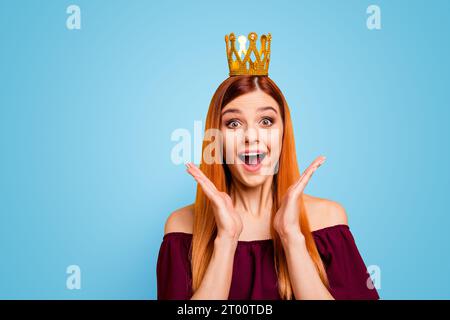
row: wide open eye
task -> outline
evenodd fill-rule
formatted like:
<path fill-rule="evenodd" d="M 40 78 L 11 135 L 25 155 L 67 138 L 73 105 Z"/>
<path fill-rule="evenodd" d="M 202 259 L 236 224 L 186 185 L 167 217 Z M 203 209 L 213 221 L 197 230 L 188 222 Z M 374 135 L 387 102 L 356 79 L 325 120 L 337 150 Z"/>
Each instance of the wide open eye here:
<path fill-rule="evenodd" d="M 226 122 L 226 126 L 231 129 L 235 129 L 239 127 L 241 124 L 235 119 L 231 119 L 233 120 L 230 120 Z"/>
<path fill-rule="evenodd" d="M 264 126 L 271 126 L 273 123 L 273 119 L 268 117 L 266 117 L 262 119 L 260 123 Z"/>

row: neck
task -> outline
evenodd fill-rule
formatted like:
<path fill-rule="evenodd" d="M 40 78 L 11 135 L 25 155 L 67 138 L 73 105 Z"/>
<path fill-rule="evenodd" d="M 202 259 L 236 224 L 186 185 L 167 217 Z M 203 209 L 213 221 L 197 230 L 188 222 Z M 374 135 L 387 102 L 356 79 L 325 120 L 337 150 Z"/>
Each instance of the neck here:
<path fill-rule="evenodd" d="M 234 207 L 239 211 L 245 214 L 258 218 L 270 216 L 272 207 L 272 194 L 273 190 L 272 187 L 273 177 L 268 177 L 268 179 L 261 185 L 254 187 L 247 187 L 235 179 L 232 180 L 230 196 L 233 202 Z"/>

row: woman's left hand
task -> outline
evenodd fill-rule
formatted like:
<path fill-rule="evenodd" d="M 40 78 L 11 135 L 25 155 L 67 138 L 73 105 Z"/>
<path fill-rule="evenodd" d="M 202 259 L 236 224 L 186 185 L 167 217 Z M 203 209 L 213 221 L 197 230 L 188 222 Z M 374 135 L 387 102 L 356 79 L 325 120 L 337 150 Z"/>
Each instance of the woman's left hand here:
<path fill-rule="evenodd" d="M 276 214 L 273 222 L 275 231 L 277 232 L 282 239 L 286 239 L 292 236 L 303 236 L 300 227 L 300 211 L 299 200 L 304 190 L 312 175 L 319 166 L 324 163 L 326 158 L 324 156 L 320 156 L 315 159 L 296 182 L 289 187 L 281 202 L 280 207 Z"/>

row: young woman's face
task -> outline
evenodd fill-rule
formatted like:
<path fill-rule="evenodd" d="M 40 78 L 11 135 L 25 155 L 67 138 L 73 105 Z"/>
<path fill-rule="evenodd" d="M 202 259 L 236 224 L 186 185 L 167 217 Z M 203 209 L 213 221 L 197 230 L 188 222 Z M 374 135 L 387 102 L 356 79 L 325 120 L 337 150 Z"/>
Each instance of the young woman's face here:
<path fill-rule="evenodd" d="M 279 105 L 271 96 L 260 90 L 258 90 L 239 96 L 222 108 L 221 130 L 224 144 L 224 161 L 228 166 L 233 177 L 245 185 L 251 187 L 259 185 L 276 172 L 282 145 L 283 129 L 283 123 Z"/>

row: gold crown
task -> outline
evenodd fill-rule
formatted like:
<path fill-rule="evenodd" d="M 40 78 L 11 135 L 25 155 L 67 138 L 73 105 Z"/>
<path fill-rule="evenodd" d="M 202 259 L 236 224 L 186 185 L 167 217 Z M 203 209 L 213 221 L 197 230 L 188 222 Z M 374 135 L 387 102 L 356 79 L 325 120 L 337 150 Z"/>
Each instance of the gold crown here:
<path fill-rule="evenodd" d="M 229 68 L 229 76 L 244 75 L 268 75 L 268 70 L 270 59 L 270 54 L 271 34 L 262 35 L 260 39 L 261 45 L 259 52 L 256 47 L 257 35 L 254 31 L 248 34 L 249 45 L 247 50 L 246 46 L 247 38 L 242 35 L 237 38 L 239 45 L 239 51 L 236 50 L 235 43 L 236 38 L 233 32 L 228 35 L 225 35 L 226 49 Z M 253 55 L 253 61 L 252 58 L 252 53 Z"/>

